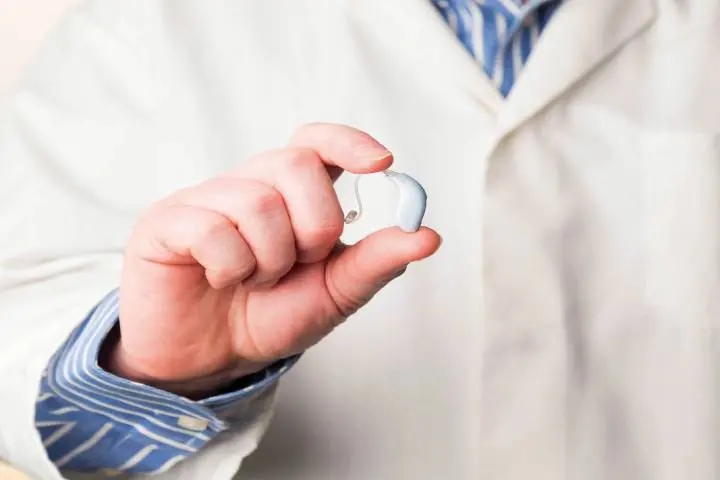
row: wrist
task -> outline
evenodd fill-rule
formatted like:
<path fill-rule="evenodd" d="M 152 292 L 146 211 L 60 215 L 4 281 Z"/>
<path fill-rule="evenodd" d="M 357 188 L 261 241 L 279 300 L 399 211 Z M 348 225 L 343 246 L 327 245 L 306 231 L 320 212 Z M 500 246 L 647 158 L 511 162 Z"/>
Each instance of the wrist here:
<path fill-rule="evenodd" d="M 259 363 L 237 360 L 224 368 L 210 373 L 199 375 L 192 373 L 188 374 L 175 370 L 171 373 L 152 368 L 145 362 L 136 359 L 124 349 L 119 335 L 116 330 L 109 334 L 102 347 L 100 354 L 99 363 L 102 368 L 112 374 L 120 377 L 194 400 L 210 397 L 216 395 L 236 382 L 241 378 L 258 372 L 268 367 L 272 362 Z"/>

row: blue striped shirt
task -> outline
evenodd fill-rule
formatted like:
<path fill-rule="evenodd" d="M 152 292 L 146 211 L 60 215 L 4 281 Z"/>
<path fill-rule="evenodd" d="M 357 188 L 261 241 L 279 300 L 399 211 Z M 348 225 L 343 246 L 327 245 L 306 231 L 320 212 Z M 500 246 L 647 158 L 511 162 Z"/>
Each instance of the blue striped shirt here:
<path fill-rule="evenodd" d="M 226 414 L 264 393 L 297 361 L 297 357 L 280 361 L 260 373 L 241 380 L 234 391 L 199 401 L 194 401 L 148 386 L 117 377 L 103 370 L 98 364 L 101 345 L 118 323 L 118 291 L 113 291 L 94 308 L 51 359 L 41 383 L 36 410 L 36 425 L 49 456 L 58 468 L 69 470 L 144 473 L 161 473 L 198 451 L 220 433 L 232 427 L 232 422 Z M 503 95 L 507 96 L 526 62 L 535 43 L 559 2 L 546 0 L 431 0 L 458 38 Z"/>
<path fill-rule="evenodd" d="M 112 375 L 98 366 L 101 344 L 118 322 L 119 291 L 113 291 L 97 305 L 52 358 L 42 379 L 36 410 L 36 425 L 48 454 L 58 468 L 79 471 L 105 470 L 138 473 L 160 473 L 197 451 L 220 433 L 231 427 L 224 417 L 224 413 L 245 402 L 258 397 L 292 366 L 298 357 L 278 362 L 264 371 L 243 380 L 235 391 L 195 402 L 161 390 Z"/>

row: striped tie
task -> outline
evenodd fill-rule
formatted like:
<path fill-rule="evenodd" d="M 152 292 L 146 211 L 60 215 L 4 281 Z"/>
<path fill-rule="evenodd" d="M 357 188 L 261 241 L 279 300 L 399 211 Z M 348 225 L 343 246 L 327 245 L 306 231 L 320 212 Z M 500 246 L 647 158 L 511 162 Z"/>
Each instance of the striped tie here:
<path fill-rule="evenodd" d="M 508 96 L 541 33 L 560 2 L 556 0 L 431 0 L 458 38 L 488 76 L 503 96 Z"/>

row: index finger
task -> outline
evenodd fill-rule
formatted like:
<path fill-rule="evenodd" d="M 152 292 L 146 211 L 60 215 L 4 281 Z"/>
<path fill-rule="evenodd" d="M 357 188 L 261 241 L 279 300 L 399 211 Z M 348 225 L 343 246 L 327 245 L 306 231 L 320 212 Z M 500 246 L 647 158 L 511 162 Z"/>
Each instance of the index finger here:
<path fill-rule="evenodd" d="M 377 140 L 365 132 L 346 125 L 321 123 L 313 123 L 304 126 L 297 130 L 291 139 L 288 146 L 292 148 L 305 148 L 313 150 L 327 167 L 334 181 L 343 170 L 358 174 L 373 173 L 388 169 L 393 162 L 393 154 Z"/>

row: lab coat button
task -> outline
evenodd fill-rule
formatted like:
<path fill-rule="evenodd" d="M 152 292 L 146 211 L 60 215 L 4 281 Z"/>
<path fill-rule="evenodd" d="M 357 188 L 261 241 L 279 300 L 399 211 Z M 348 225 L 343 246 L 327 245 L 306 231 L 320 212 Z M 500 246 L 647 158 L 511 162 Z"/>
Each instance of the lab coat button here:
<path fill-rule="evenodd" d="M 208 421 L 204 419 L 187 416 L 180 416 L 177 422 L 179 426 L 188 430 L 197 431 L 203 431 L 208 427 L 209 423 Z"/>

